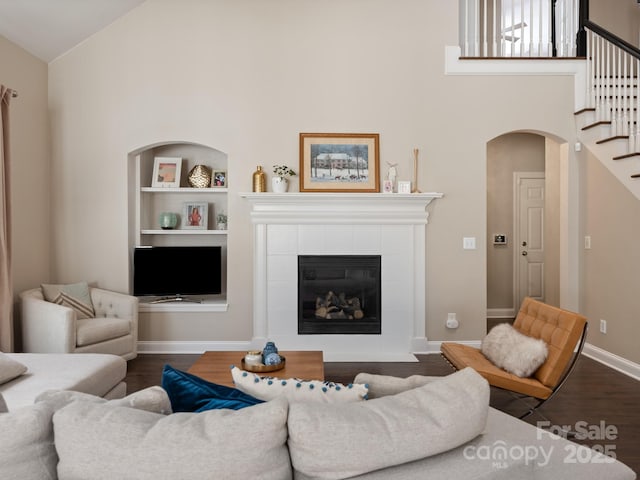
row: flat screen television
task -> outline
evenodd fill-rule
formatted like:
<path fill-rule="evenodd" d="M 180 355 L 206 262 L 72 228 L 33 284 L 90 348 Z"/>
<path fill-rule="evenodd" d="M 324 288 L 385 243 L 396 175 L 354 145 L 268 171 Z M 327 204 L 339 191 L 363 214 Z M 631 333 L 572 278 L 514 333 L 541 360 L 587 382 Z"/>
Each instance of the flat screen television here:
<path fill-rule="evenodd" d="M 177 246 L 165 247 L 155 246 L 153 247 L 135 247 L 133 260 L 134 268 L 133 295 L 138 296 L 147 296 L 166 297 L 157 300 L 164 301 L 176 301 L 189 300 L 188 296 L 197 296 L 221 294 L 221 246 Z"/>

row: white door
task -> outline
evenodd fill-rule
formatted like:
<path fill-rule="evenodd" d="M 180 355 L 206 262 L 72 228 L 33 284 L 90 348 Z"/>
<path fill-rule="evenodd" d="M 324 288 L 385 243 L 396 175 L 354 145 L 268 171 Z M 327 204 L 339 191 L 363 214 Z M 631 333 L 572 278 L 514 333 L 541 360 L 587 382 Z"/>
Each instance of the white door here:
<path fill-rule="evenodd" d="M 517 311 L 524 297 L 528 296 L 544 302 L 544 221 L 545 181 L 543 173 L 532 172 L 534 173 L 516 173 L 516 180 L 515 230 L 516 236 L 515 253 L 515 307 Z"/>

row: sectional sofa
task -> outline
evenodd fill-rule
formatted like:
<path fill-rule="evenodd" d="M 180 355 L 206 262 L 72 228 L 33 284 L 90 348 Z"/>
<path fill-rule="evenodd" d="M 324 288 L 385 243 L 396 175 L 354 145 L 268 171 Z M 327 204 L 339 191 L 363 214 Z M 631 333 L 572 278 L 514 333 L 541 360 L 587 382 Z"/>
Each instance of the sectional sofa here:
<path fill-rule="evenodd" d="M 591 479 L 632 480 L 637 475 L 620 462 L 490 408 L 488 382 L 470 368 L 439 379 L 401 379 L 362 374 L 358 380 L 367 380 L 371 400 L 325 403 L 282 396 L 239 410 L 217 409 L 196 413 L 169 413 L 168 391 L 156 386 L 122 399 L 109 401 L 86 394 L 51 391 L 37 397 L 34 405 L 0 414 L 0 478 L 41 479 L 176 479 L 186 480 L 251 478 L 273 480 L 354 478 L 371 480 L 476 479 Z"/>

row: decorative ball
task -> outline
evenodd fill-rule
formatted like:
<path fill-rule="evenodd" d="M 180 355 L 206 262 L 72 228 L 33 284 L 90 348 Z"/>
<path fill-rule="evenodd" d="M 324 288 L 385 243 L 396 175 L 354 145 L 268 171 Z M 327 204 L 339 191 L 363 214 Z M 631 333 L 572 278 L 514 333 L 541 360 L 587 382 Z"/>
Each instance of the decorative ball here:
<path fill-rule="evenodd" d="M 277 353 L 269 353 L 264 359 L 265 366 L 266 365 L 276 365 L 280 364 L 282 360 L 279 354 Z"/>

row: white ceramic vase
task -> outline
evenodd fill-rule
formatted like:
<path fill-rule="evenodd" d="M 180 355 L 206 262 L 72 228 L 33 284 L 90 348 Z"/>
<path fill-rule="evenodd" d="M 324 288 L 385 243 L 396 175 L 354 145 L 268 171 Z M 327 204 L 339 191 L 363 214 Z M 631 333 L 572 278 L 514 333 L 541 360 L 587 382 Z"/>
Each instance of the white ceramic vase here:
<path fill-rule="evenodd" d="M 287 192 L 289 184 L 288 179 L 284 177 L 276 176 L 272 178 L 272 191 L 275 193 L 283 193 Z"/>

